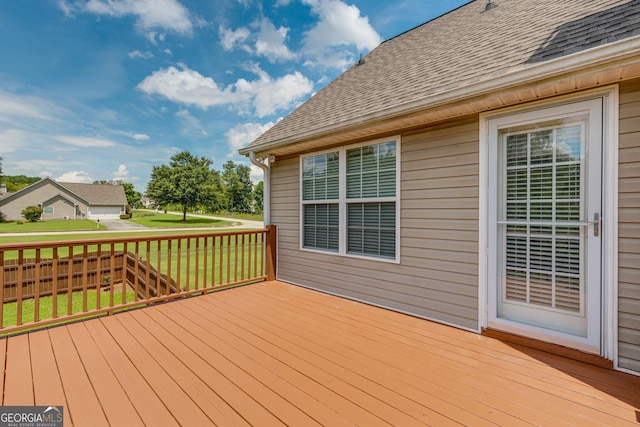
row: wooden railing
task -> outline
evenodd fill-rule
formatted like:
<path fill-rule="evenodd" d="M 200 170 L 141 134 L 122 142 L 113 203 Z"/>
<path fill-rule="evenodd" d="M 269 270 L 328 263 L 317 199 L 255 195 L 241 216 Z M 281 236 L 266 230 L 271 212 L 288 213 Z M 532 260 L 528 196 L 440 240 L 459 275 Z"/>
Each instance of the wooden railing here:
<path fill-rule="evenodd" d="M 0 336 L 33 328 L 90 316 L 102 315 L 140 306 L 258 281 L 275 279 L 276 257 L 276 233 L 274 225 L 262 230 L 117 238 L 104 238 L 87 240 L 8 244 L 0 244 L 0 310 Z"/>

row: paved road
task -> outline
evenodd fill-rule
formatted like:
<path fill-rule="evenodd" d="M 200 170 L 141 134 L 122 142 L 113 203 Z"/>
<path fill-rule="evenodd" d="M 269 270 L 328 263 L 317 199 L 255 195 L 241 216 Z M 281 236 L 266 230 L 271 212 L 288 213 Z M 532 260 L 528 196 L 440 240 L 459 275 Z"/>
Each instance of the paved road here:
<path fill-rule="evenodd" d="M 125 220 L 115 219 L 100 219 L 99 223 L 107 227 L 109 231 L 132 231 L 149 230 L 149 227 L 139 224 Z"/>
<path fill-rule="evenodd" d="M 100 224 L 107 226 L 108 230 L 99 230 L 100 233 L 138 231 L 147 231 L 151 232 L 166 231 L 188 231 L 197 230 L 205 232 L 213 229 L 206 227 L 182 228 L 152 228 L 125 220 L 115 219 L 111 220 L 105 219 L 101 219 Z M 234 223 L 227 228 L 253 229 L 259 229 L 264 227 L 263 222 L 259 221 L 243 220 L 228 218 L 194 214 L 189 213 L 189 217 L 194 217 L 211 218 L 229 221 Z M 82 231 L 61 231 L 41 232 L 37 233 L 31 232 L 0 233 L 0 237 L 18 236 L 25 235 L 31 235 L 35 234 L 42 235 L 69 234 L 82 234 L 91 233 L 91 230 L 86 230 Z M 166 212 L 171 214 L 182 215 L 181 213 L 175 212 Z"/>

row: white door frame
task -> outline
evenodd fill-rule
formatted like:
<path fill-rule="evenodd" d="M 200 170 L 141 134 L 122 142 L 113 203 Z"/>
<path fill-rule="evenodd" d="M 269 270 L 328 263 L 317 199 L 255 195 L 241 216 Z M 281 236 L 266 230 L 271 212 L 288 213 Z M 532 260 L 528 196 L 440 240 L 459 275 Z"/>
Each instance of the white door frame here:
<path fill-rule="evenodd" d="M 617 263 L 618 161 L 618 110 L 619 104 L 618 85 L 613 85 L 572 95 L 558 97 L 548 101 L 542 101 L 504 109 L 480 115 L 479 156 L 479 308 L 479 330 L 487 328 L 489 320 L 488 290 L 489 270 L 489 211 L 489 178 L 490 174 L 489 167 L 489 120 L 496 117 L 543 109 L 591 99 L 599 98 L 603 100 L 603 105 L 602 198 L 601 226 L 602 238 L 602 259 L 601 332 L 600 355 L 612 361 L 617 367 L 617 294 L 618 290 L 617 273 Z"/>

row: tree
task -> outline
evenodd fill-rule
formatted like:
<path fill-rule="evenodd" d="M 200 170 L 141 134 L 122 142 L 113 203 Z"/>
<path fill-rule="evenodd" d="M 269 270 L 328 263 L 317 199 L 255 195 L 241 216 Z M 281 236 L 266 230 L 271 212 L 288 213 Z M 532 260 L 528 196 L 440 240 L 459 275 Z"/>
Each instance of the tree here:
<path fill-rule="evenodd" d="M 212 160 L 202 157 L 196 157 L 186 150 L 172 156 L 170 165 L 153 166 L 151 178 L 148 184 L 146 194 L 151 199 L 159 206 L 174 204 L 180 205 L 183 213 L 183 221 L 186 221 L 186 216 L 188 209 L 198 206 L 209 206 L 212 200 L 216 200 L 216 194 L 221 191 L 216 179 L 217 172 L 211 169 Z"/>
<path fill-rule="evenodd" d="M 43 209 L 41 207 L 33 205 L 34 206 L 29 206 L 24 209 L 21 213 L 24 218 L 29 222 L 37 222 L 41 217 L 43 213 Z"/>
<path fill-rule="evenodd" d="M 142 196 L 140 192 L 136 191 L 132 183 L 121 183 L 124 189 L 128 204 L 133 207 L 136 207 L 140 205 L 141 198 Z"/>
<path fill-rule="evenodd" d="M 15 192 L 20 190 L 32 184 L 41 180 L 41 177 L 28 177 L 24 175 L 18 175 L 12 176 L 6 175 L 8 176 L 2 176 L 2 182 L 6 184 L 7 192 Z"/>
<path fill-rule="evenodd" d="M 250 205 L 253 186 L 250 179 L 250 167 L 245 165 L 237 164 L 230 160 L 223 165 L 222 179 L 225 185 L 226 207 L 230 212 L 250 212 Z"/>
<path fill-rule="evenodd" d="M 255 213 L 262 214 L 264 209 L 264 181 L 260 181 L 254 186 L 252 197 L 255 202 L 254 209 Z"/>

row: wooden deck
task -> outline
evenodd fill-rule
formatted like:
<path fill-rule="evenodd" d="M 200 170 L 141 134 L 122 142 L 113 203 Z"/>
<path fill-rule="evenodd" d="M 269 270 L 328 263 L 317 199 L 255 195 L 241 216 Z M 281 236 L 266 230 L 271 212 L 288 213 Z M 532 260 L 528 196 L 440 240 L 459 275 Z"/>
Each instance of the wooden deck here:
<path fill-rule="evenodd" d="M 255 425 L 330 426 L 355 425 L 377 426 L 450 425 L 637 426 L 640 419 L 640 378 L 582 363 L 352 301 L 277 282 L 266 282 L 173 302 L 0 340 L 4 369 L 3 405 L 64 405 L 66 425 L 161 426 Z"/>

